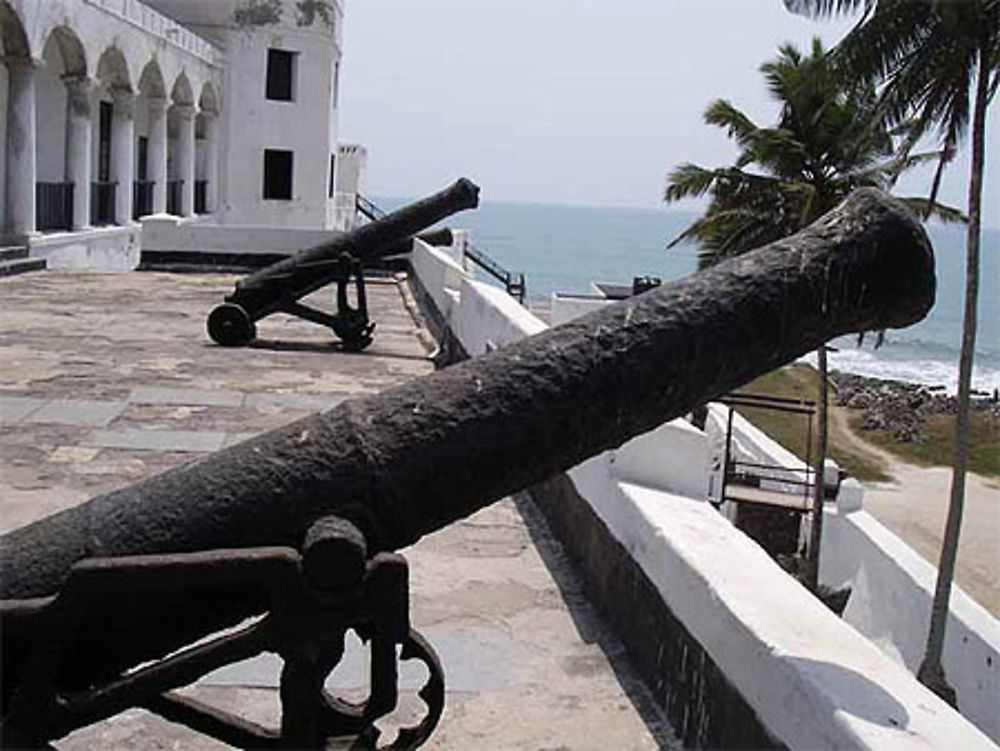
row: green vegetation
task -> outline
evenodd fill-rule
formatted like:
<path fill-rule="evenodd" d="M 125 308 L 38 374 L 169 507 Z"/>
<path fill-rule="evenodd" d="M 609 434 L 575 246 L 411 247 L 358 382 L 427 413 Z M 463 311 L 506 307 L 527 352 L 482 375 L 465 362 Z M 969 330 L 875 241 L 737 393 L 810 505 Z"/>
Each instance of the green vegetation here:
<path fill-rule="evenodd" d="M 860 431 L 861 415 L 854 412 L 849 418 L 851 427 L 864 439 L 889 451 L 904 461 L 925 466 L 950 466 L 954 455 L 955 429 L 955 417 L 950 415 L 935 416 L 927 420 L 923 427 L 923 440 L 915 443 L 898 443 L 888 431 Z M 989 416 L 984 412 L 973 412 L 971 416 L 969 427 L 968 470 L 992 478 L 1000 478 L 1000 420 Z"/>
<path fill-rule="evenodd" d="M 863 10 L 862 18 L 834 51 L 837 64 L 849 78 L 879 85 L 879 109 L 888 125 L 903 125 L 908 132 L 904 154 L 925 135 L 936 129 L 941 156 L 929 200 L 935 199 L 944 167 L 953 159 L 967 131 L 971 129 L 971 162 L 968 196 L 965 309 L 960 360 L 951 493 L 926 650 L 917 678 L 954 706 L 956 702 L 955 692 L 947 683 L 941 663 L 948 610 L 964 504 L 965 475 L 973 460 L 970 449 L 970 394 L 977 325 L 977 304 L 980 276 L 981 215 L 986 142 L 987 110 L 1000 86 L 1000 2 L 996 0 L 966 0 L 959 2 L 928 0 L 785 0 L 786 7 L 795 12 L 817 15 Z"/>
<path fill-rule="evenodd" d="M 813 39 L 811 53 L 805 56 L 791 43 L 781 47 L 777 58 L 760 66 L 771 96 L 781 107 L 777 124 L 763 128 L 727 100 L 716 100 L 704 111 L 706 123 L 723 128 L 742 150 L 732 166 L 712 169 L 685 162 L 670 173 L 664 197 L 667 203 L 690 197 L 711 196 L 707 212 L 672 242 L 697 241 L 700 269 L 730 257 L 740 255 L 803 229 L 833 209 L 858 187 L 878 187 L 889 191 L 901 172 L 925 160 L 938 158 L 937 154 L 904 154 L 897 149 L 896 139 L 878 112 L 875 85 L 869 78 L 851 82 L 841 76 L 818 38 Z M 825 346 L 817 348 L 819 380 L 816 386 L 818 407 L 815 451 L 809 456 L 820 474 L 826 455 L 838 456 L 830 448 Z M 808 564 L 810 589 L 817 591 L 822 518 L 823 488 L 819 482 L 814 486 L 813 515 Z M 936 207 L 934 200 L 902 199 L 916 209 L 935 213 L 944 220 L 961 221 L 960 212 Z M 864 476 L 871 476 L 871 468 L 842 453 L 840 458 Z"/>
<path fill-rule="evenodd" d="M 781 106 L 777 124 L 769 127 L 760 126 L 728 100 L 713 101 L 703 113 L 706 123 L 723 129 L 741 150 L 733 166 L 712 169 L 689 163 L 681 164 L 669 174 L 664 199 L 667 203 L 707 195 L 712 199 L 705 213 L 669 244 L 696 242 L 701 269 L 797 232 L 834 208 L 858 187 L 876 187 L 889 191 L 902 172 L 921 163 L 941 158 L 938 152 L 915 154 L 899 152 L 907 144 L 896 138 L 879 115 L 874 84 L 844 81 L 818 38 L 813 40 L 810 54 L 805 55 L 790 43 L 781 47 L 777 58 L 760 67 L 773 100 Z M 962 221 L 962 213 L 921 198 L 900 198 L 917 212 L 931 212 L 943 221 Z"/>
<path fill-rule="evenodd" d="M 862 430 L 862 411 L 833 406 L 830 411 L 843 419 L 832 419 L 829 454 L 838 465 L 861 481 L 886 481 L 891 479 L 886 473 L 884 464 L 877 455 L 859 450 L 859 439 L 894 455 L 904 462 L 925 466 L 950 466 L 954 450 L 955 417 L 951 415 L 934 415 L 924 423 L 921 442 L 903 443 L 896 440 L 889 431 Z M 972 413 L 969 436 L 969 470 L 984 476 L 1000 480 L 1000 420 L 981 411 Z M 796 364 L 767 373 L 739 390 L 744 392 L 813 400 L 816 392 L 816 370 L 806 365 Z M 737 410 L 773 438 L 798 456 L 805 459 L 807 418 L 797 415 L 743 407 Z"/>
<path fill-rule="evenodd" d="M 743 392 L 802 399 L 814 400 L 817 392 L 817 372 L 807 365 L 793 365 L 766 374 L 739 390 Z M 851 475 L 862 481 L 886 481 L 891 478 L 885 473 L 884 465 L 878 457 L 858 451 L 856 443 L 843 429 L 841 421 L 833 420 L 831 427 L 828 454 L 837 464 Z M 807 443 L 807 417 L 788 413 L 741 407 L 737 410 L 759 428 L 801 458 L 805 459 Z M 811 456 L 815 456 L 816 448 L 814 436 Z M 834 406 L 833 411 L 842 411 Z"/>

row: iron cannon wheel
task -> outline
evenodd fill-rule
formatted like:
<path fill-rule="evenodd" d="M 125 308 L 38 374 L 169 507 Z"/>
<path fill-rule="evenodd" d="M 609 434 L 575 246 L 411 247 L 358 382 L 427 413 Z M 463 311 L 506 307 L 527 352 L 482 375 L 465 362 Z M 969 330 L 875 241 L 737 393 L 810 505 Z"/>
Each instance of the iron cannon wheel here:
<path fill-rule="evenodd" d="M 256 326 L 247 313 L 241 306 L 231 303 L 224 303 L 215 307 L 209 315 L 207 326 L 210 337 L 217 343 L 224 346 L 243 346 L 250 343 L 256 336 Z"/>

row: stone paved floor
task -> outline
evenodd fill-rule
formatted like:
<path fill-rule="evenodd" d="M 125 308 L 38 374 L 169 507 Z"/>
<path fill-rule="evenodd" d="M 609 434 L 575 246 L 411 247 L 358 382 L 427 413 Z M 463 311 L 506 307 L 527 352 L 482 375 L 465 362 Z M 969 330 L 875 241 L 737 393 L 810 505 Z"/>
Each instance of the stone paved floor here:
<path fill-rule="evenodd" d="M 414 321 L 404 288 L 394 283 L 372 284 L 368 298 L 378 326 L 374 345 L 360 356 L 338 352 L 323 329 L 282 315 L 260 322 L 258 343 L 247 349 L 216 348 L 203 332 L 206 313 L 232 287 L 233 277 L 217 275 L 118 274 L 59 274 L 50 272 L 0 280 L 0 531 L 8 530 L 359 394 L 368 394 L 431 371 L 429 337 Z M 447 677 L 447 707 L 429 749 L 641 749 L 674 747 L 671 735 L 615 641 L 592 611 L 574 574 L 529 501 L 508 499 L 424 540 L 409 550 L 414 621 L 441 653 Z M 265 657 L 212 674 L 190 690 L 206 700 L 264 722 L 277 719 L 277 662 Z M 79 732 L 58 744 L 61 749 L 122 748 L 206 749 L 223 747 L 142 712 L 133 712 Z M 356 647 L 328 685 L 354 699 L 364 696 L 364 657 Z M 401 722 L 420 707 L 413 691 L 421 682 L 404 671 Z"/>

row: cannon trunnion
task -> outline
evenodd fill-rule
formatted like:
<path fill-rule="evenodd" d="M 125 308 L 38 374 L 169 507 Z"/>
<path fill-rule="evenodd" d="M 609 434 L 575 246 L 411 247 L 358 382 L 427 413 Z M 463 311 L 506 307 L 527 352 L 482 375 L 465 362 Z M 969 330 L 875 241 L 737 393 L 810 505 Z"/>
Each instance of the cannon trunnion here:
<path fill-rule="evenodd" d="M 439 715 L 443 688 L 434 652 L 408 626 L 405 563 L 393 552 L 487 505 L 679 416 L 845 333 L 910 325 L 926 315 L 933 303 L 935 284 L 931 247 L 920 225 L 901 205 L 876 191 L 862 191 L 805 231 L 744 256 L 663 286 L 488 354 L 282 427 L 203 459 L 85 503 L 0 537 L 0 632 L 3 666 L 3 743 L 34 748 L 129 706 L 143 706 L 215 737 L 249 748 L 320 748 L 338 731 L 357 735 L 360 749 L 375 743 L 373 722 L 393 708 L 396 660 L 413 658 L 427 665 L 431 676 L 421 695 L 429 708 L 423 722 L 400 735 L 393 749 L 414 748 L 426 739 Z M 217 667 L 263 651 L 276 651 L 285 661 L 281 690 L 284 721 L 280 731 L 263 731 L 170 693 Z M 347 628 L 372 642 L 372 696 L 362 709 L 349 710 L 322 693 L 322 684 L 339 657 Z"/>

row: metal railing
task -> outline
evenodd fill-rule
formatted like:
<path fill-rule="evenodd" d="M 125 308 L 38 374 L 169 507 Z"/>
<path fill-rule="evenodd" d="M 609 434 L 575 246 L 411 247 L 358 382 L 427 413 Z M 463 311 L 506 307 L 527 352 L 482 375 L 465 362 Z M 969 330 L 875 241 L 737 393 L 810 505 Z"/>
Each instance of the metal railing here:
<path fill-rule="evenodd" d="M 208 180 L 196 180 L 194 187 L 194 210 L 195 214 L 203 214 L 207 213 L 207 196 Z"/>
<path fill-rule="evenodd" d="M 74 200 L 74 183 L 55 183 L 37 182 L 36 187 L 36 228 L 40 231 L 49 231 L 72 230 L 74 216 L 73 206 Z"/>
<path fill-rule="evenodd" d="M 145 181 L 135 181 L 133 185 L 133 219 L 137 221 L 142 217 L 153 213 L 154 195 L 155 181 L 143 180 Z"/>
<path fill-rule="evenodd" d="M 506 270 L 484 252 L 470 243 L 466 245 L 465 256 L 485 272 L 500 282 L 509 294 L 523 304 L 526 294 L 526 284 L 524 274 L 519 272 L 515 273 Z"/>
<path fill-rule="evenodd" d="M 116 204 L 117 182 L 91 182 L 91 226 L 103 226 L 116 224 Z"/>
<path fill-rule="evenodd" d="M 185 180 L 169 180 L 167 183 L 167 213 L 172 215 L 181 216 L 183 207 L 183 192 Z"/>
<path fill-rule="evenodd" d="M 730 500 L 739 503 L 752 503 L 787 507 L 783 499 L 801 494 L 802 499 L 796 510 L 807 512 L 811 509 L 810 498 L 816 480 L 812 460 L 812 428 L 816 405 L 811 400 L 738 392 L 734 392 L 717 400 L 730 408 L 728 413 L 720 503 Z M 751 408 L 806 416 L 807 420 L 805 435 L 805 458 L 801 467 L 791 467 L 775 463 L 763 463 L 737 459 L 733 451 L 733 418 L 737 407 Z M 792 492 L 760 490 L 763 484 L 775 484 L 787 488 Z"/>
<path fill-rule="evenodd" d="M 375 221 L 385 217 L 386 213 L 373 202 L 362 194 L 357 193 L 355 202 L 357 211 L 367 218 L 370 221 Z"/>
<path fill-rule="evenodd" d="M 465 256 L 486 273 L 498 281 L 503 285 L 506 292 L 523 304 L 526 296 L 526 284 L 525 275 L 519 272 L 515 273 L 508 271 L 483 251 L 467 242 L 465 250 Z M 379 208 L 373 201 L 359 193 L 355 202 L 357 211 L 371 221 L 375 221 L 386 216 L 386 212 Z"/>

